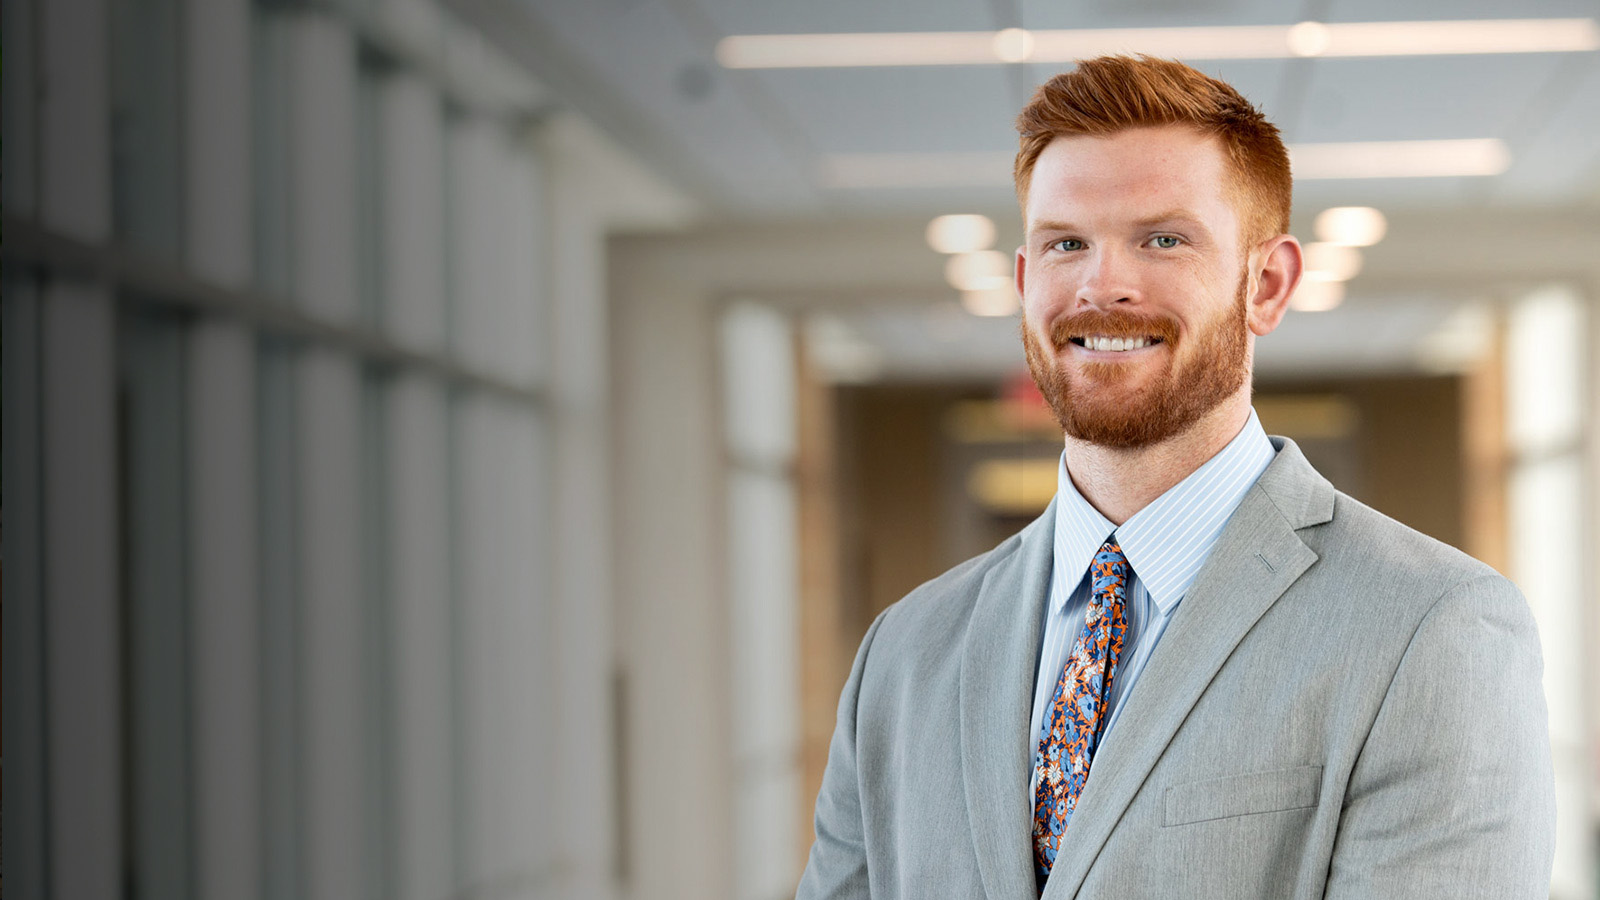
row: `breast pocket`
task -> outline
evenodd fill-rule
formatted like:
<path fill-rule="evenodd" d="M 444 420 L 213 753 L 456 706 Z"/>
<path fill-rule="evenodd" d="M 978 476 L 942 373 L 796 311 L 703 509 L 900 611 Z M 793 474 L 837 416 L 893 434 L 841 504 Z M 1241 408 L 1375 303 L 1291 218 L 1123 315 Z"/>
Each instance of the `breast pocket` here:
<path fill-rule="evenodd" d="M 1313 807 L 1318 804 L 1322 772 L 1322 766 L 1299 767 L 1229 776 L 1170 786 L 1165 790 L 1163 827 L 1169 827 L 1234 817 Z"/>

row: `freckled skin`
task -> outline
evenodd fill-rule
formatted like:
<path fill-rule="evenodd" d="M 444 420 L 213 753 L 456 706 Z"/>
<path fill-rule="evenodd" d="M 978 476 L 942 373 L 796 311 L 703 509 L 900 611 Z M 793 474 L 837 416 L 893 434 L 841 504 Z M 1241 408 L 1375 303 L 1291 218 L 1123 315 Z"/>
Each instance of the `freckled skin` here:
<path fill-rule="evenodd" d="M 1291 236 L 1280 235 L 1246 247 L 1230 176 L 1219 142 L 1185 126 L 1131 129 L 1113 135 L 1060 137 L 1043 150 L 1031 175 L 1025 212 L 1025 243 L 1017 252 L 1017 287 L 1022 297 L 1024 340 L 1031 368 L 1067 432 L 1068 465 L 1074 479 L 1100 480 L 1100 486 L 1077 484 L 1115 522 L 1122 521 L 1220 450 L 1248 418 L 1253 339 L 1277 327 L 1301 270 L 1300 248 Z M 1094 335 L 1163 337 L 1162 343 L 1131 351 L 1091 351 L 1068 340 Z"/>

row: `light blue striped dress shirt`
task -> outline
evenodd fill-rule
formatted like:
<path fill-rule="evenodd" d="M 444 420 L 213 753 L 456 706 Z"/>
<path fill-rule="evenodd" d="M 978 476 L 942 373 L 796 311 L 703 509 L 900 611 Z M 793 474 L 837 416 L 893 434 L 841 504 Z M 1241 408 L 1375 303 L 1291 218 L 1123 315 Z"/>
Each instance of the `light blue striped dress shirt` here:
<path fill-rule="evenodd" d="M 1098 549 L 1114 533 L 1134 573 L 1127 601 L 1128 631 L 1109 702 L 1103 735 L 1114 727 L 1121 710 L 1184 595 L 1195 580 L 1230 516 L 1276 454 L 1253 409 L 1243 429 L 1222 451 L 1117 528 L 1082 497 L 1068 477 L 1064 453 L 1058 472 L 1053 571 L 1047 602 L 1030 733 L 1035 755 L 1030 800 L 1037 784 L 1039 735 L 1057 682 L 1074 643 L 1083 630 L 1090 589 L 1089 568 Z"/>

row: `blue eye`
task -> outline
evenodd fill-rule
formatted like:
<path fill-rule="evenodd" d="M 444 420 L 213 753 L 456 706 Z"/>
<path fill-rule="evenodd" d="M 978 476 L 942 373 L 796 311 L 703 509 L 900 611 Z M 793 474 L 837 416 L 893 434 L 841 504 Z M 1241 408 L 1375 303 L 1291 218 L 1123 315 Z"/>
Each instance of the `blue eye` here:
<path fill-rule="evenodd" d="M 1174 236 L 1168 235 L 1162 235 L 1152 239 L 1153 246 L 1163 249 L 1172 249 L 1179 245 L 1180 239 Z"/>
<path fill-rule="evenodd" d="M 1064 251 L 1074 251 L 1083 249 L 1085 245 L 1081 240 L 1075 239 L 1063 239 L 1057 241 L 1052 244 L 1052 248 Z"/>

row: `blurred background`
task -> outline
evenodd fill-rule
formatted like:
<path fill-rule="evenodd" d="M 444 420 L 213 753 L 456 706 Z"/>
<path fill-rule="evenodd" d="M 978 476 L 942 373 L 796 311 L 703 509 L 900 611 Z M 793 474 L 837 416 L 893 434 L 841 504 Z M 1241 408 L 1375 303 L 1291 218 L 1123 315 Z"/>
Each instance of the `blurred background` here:
<path fill-rule="evenodd" d="M 1561 811 L 1552 898 L 1596 898 L 1600 823 L 1600 565 L 1600 361 L 1600 7 L 1592 0 L 1302 0 L 945 0 L 779 3 L 724 0 L 5 0 L 3 11 L 4 890 L 14 898 L 777 898 L 791 894 L 803 863 L 837 695 L 866 623 L 909 588 L 1010 534 L 1048 502 L 1061 439 L 1025 377 L 1007 271 L 1021 231 L 1010 184 L 1012 118 L 1038 83 L 1082 56 L 1125 50 L 1181 58 L 1236 85 L 1285 130 L 1297 174 L 1295 227 L 1314 269 L 1281 330 L 1259 344 L 1256 406 L 1269 432 L 1292 436 L 1339 488 L 1507 573 L 1523 587 L 1540 626 Z"/>

